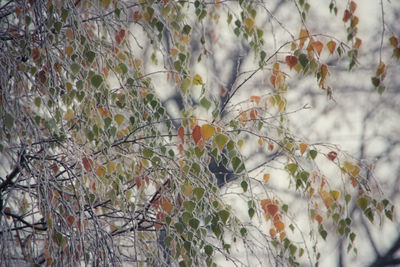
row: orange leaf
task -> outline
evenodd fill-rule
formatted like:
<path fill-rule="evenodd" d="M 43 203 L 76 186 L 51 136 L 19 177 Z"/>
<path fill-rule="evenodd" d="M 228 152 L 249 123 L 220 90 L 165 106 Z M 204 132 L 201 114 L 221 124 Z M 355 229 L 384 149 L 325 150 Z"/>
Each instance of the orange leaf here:
<path fill-rule="evenodd" d="M 256 102 L 256 104 L 260 104 L 259 103 L 261 99 L 261 97 L 259 96 L 250 96 L 250 100 Z"/>
<path fill-rule="evenodd" d="M 343 20 L 345 22 L 347 22 L 350 18 L 352 15 L 352 14 L 347 8 L 344 13 Z"/>
<path fill-rule="evenodd" d="M 270 174 L 264 174 L 263 178 L 266 184 L 267 182 L 268 184 L 268 182 L 270 178 Z"/>
<path fill-rule="evenodd" d="M 90 171 L 93 165 L 93 164 L 92 160 L 86 157 L 83 157 L 82 160 L 83 165 L 86 171 Z"/>
<path fill-rule="evenodd" d="M 173 57 L 177 55 L 178 54 L 178 50 L 174 48 L 170 49 L 170 52 Z"/>
<path fill-rule="evenodd" d="M 320 56 L 320 54 L 323 48 L 323 43 L 319 41 L 316 41 L 312 43 L 312 48 L 315 49 L 313 50 L 317 52 L 318 56 Z"/>
<path fill-rule="evenodd" d="M 285 225 L 282 221 L 278 220 L 273 222 L 275 223 L 274 224 L 275 228 L 278 233 L 283 231 L 285 227 Z"/>
<path fill-rule="evenodd" d="M 286 62 L 290 68 L 291 69 L 295 66 L 297 65 L 298 61 L 297 57 L 295 56 L 294 56 L 288 55 L 290 56 L 286 56 L 285 60 Z"/>
<path fill-rule="evenodd" d="M 133 14 L 133 18 L 135 21 L 135 22 L 139 21 L 142 17 L 141 13 L 139 11 L 135 11 Z"/>
<path fill-rule="evenodd" d="M 271 237 L 275 237 L 276 235 L 277 234 L 275 229 L 271 228 L 269 232 L 271 236 Z"/>
<path fill-rule="evenodd" d="M 221 87 L 220 92 L 222 96 L 225 96 L 226 92 L 227 92 L 225 88 L 223 87 Z"/>
<path fill-rule="evenodd" d="M 193 130 L 192 133 L 192 137 L 195 143 L 197 144 L 202 136 L 201 131 L 201 130 L 200 126 L 196 125 Z"/>
<path fill-rule="evenodd" d="M 256 119 L 258 112 L 256 109 L 252 109 L 250 112 L 250 118 L 252 119 Z"/>
<path fill-rule="evenodd" d="M 268 148 L 271 152 L 274 148 L 274 145 L 273 144 L 269 144 Z"/>
<path fill-rule="evenodd" d="M 262 148 L 263 144 L 263 139 L 261 138 L 258 139 L 258 143 Z"/>
<path fill-rule="evenodd" d="M 271 199 L 265 199 L 261 200 L 261 206 L 266 214 L 268 214 L 267 206 L 272 203 Z"/>
<path fill-rule="evenodd" d="M 322 64 L 324 65 L 321 65 L 321 81 L 324 81 L 326 76 L 328 72 L 328 68 L 326 64 Z"/>
<path fill-rule="evenodd" d="M 357 49 L 361 46 L 362 42 L 362 40 L 358 38 L 356 38 L 356 41 L 353 47 Z"/>
<path fill-rule="evenodd" d="M 303 49 L 302 48 L 308 36 L 308 34 L 307 30 L 303 28 L 304 29 L 301 29 L 299 37 L 300 40 L 299 49 Z"/>
<path fill-rule="evenodd" d="M 182 126 L 181 125 L 178 129 L 178 133 L 177 133 L 181 140 L 182 144 L 184 144 L 184 127 Z"/>
<path fill-rule="evenodd" d="M 299 145 L 300 149 L 300 153 L 303 155 L 307 148 L 307 144 L 302 143 Z"/>
<path fill-rule="evenodd" d="M 320 215 L 316 215 L 315 218 L 315 220 L 319 223 L 317 224 L 321 224 L 323 220 L 323 219 Z"/>
<path fill-rule="evenodd" d="M 273 74 L 275 75 L 279 73 L 279 71 L 280 67 L 278 62 L 275 62 L 273 65 Z"/>
<path fill-rule="evenodd" d="M 173 207 L 173 205 L 170 200 L 166 198 L 162 198 L 161 201 L 161 206 L 165 212 L 166 211 L 169 214 L 171 214 Z"/>
<path fill-rule="evenodd" d="M 335 50 L 336 46 L 336 42 L 332 40 L 328 42 L 327 45 L 328 49 L 330 52 L 330 54 L 333 54 Z"/>
<path fill-rule="evenodd" d="M 184 148 L 182 144 L 179 144 L 178 148 L 180 155 L 183 155 Z"/>

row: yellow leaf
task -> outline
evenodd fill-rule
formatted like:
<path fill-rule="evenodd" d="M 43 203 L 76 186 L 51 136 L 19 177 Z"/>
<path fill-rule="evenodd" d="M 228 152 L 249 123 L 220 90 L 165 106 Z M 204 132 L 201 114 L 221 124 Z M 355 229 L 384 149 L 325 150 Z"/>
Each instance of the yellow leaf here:
<path fill-rule="evenodd" d="M 336 201 L 339 197 L 340 193 L 338 191 L 334 190 L 330 191 L 330 194 L 331 198 L 335 200 Z"/>
<path fill-rule="evenodd" d="M 300 41 L 299 48 L 299 49 L 303 49 L 302 48 L 308 36 L 308 33 L 306 29 L 301 29 L 299 36 Z"/>
<path fill-rule="evenodd" d="M 307 148 L 307 145 L 303 143 L 302 143 L 299 145 L 300 149 L 300 153 L 303 155 Z"/>
<path fill-rule="evenodd" d="M 240 148 L 243 146 L 244 142 L 242 139 L 237 142 L 237 143 Z"/>
<path fill-rule="evenodd" d="M 65 53 L 69 56 L 72 54 L 73 50 L 74 49 L 70 46 L 67 46 L 65 49 Z"/>
<path fill-rule="evenodd" d="M 262 148 L 263 144 L 263 139 L 261 138 L 258 139 L 258 143 Z"/>
<path fill-rule="evenodd" d="M 74 118 L 74 111 L 72 109 L 68 109 L 64 116 L 64 119 L 68 121 L 69 121 Z"/>
<path fill-rule="evenodd" d="M 96 173 L 99 177 L 103 178 L 106 174 L 106 168 L 102 166 L 101 166 L 97 168 Z"/>
<path fill-rule="evenodd" d="M 267 182 L 268 184 L 268 182 L 270 178 L 270 174 L 264 174 L 263 178 L 266 184 Z"/>
<path fill-rule="evenodd" d="M 115 162 L 112 161 L 108 163 L 107 166 L 107 171 L 109 174 L 113 172 L 115 170 L 115 166 L 116 166 Z"/>
<path fill-rule="evenodd" d="M 125 119 L 125 118 L 122 114 L 118 114 L 114 116 L 114 119 L 118 125 L 119 126 L 122 124 Z"/>
<path fill-rule="evenodd" d="M 245 18 L 244 20 L 244 24 L 245 24 L 248 30 L 251 30 L 252 29 L 254 25 L 254 21 L 250 18 Z"/>
<path fill-rule="evenodd" d="M 215 128 L 212 126 L 208 124 L 205 124 L 201 126 L 201 130 L 203 139 L 205 141 L 209 140 L 214 134 L 215 132 Z"/>
<path fill-rule="evenodd" d="M 198 74 L 196 74 L 193 78 L 193 84 L 196 85 L 201 85 L 203 84 L 202 77 Z"/>

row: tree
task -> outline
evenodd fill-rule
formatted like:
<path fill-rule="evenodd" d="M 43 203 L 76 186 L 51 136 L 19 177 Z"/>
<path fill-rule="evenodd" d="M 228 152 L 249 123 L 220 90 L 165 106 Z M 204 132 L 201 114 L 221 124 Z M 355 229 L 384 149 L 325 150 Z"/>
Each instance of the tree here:
<path fill-rule="evenodd" d="M 296 265 L 303 263 L 316 264 L 320 258 L 320 239 L 327 239 L 328 232 L 344 240 L 348 251 L 357 252 L 354 242 L 356 236 L 349 210 L 355 206 L 371 223 L 386 217 L 392 220 L 393 206 L 389 199 L 381 195 L 370 175 L 370 168 L 333 145 L 308 143 L 291 129 L 290 114 L 307 109 L 307 104 L 295 110 L 287 97 L 290 76 L 313 77 L 321 91 L 332 97 L 333 89 L 328 80 L 332 68 L 328 61 L 348 60 L 349 71 L 356 67 L 361 40 L 357 35 L 357 4 L 353 1 L 340 8 L 333 0 L 329 5 L 333 18 L 345 23 L 347 36 L 343 39 L 313 29 L 316 23 L 308 22 L 309 3 L 295 0 L 291 8 L 301 26 L 293 32 L 273 14 L 283 3 L 268 4 L 254 1 L 56 1 L 26 1 L 7 1 L 0 6 L 2 23 L 1 42 L 1 137 L 2 175 L 0 186 L 1 257 L 5 265 L 27 264 L 68 265 L 90 264 L 97 265 L 211 265 L 221 261 L 220 256 L 237 265 L 261 264 Z M 308 206 L 304 221 L 287 202 L 287 194 L 274 186 L 277 178 L 294 197 L 304 199 Z M 386 66 L 382 59 L 371 81 L 378 92 L 383 94 Z M 391 34 L 384 40 L 393 46 L 392 56 L 399 58 L 398 37 Z M 265 29 L 277 27 L 285 33 L 287 40 L 270 38 L 275 36 Z M 231 62 L 219 62 L 219 56 L 226 56 Z M 171 99 L 178 108 L 171 107 Z"/>

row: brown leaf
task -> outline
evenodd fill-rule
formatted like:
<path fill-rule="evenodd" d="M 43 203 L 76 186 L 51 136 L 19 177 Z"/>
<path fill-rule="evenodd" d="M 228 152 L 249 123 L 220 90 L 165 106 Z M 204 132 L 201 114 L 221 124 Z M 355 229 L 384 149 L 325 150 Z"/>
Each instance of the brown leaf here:
<path fill-rule="evenodd" d="M 351 18 L 352 14 L 347 8 L 344 13 L 343 20 L 345 22 L 346 22 Z"/>
<path fill-rule="evenodd" d="M 297 57 L 296 56 L 288 55 L 290 56 L 286 56 L 285 60 L 288 65 L 290 68 L 291 69 L 295 66 L 297 65 L 298 61 Z"/>
<path fill-rule="evenodd" d="M 184 127 L 182 126 L 181 125 L 178 129 L 178 133 L 177 133 L 181 140 L 182 144 L 184 144 Z"/>
<path fill-rule="evenodd" d="M 335 50 L 336 46 L 336 42 L 332 40 L 328 42 L 327 45 L 328 49 L 330 52 L 330 54 L 333 54 Z"/>
<path fill-rule="evenodd" d="M 200 126 L 196 125 L 193 129 L 192 133 L 192 137 L 195 143 L 197 144 L 202 136 L 201 131 L 201 130 Z"/>
<path fill-rule="evenodd" d="M 93 164 L 92 160 L 86 157 L 83 157 L 82 160 L 83 165 L 86 171 L 90 171 L 93 165 Z"/>
<path fill-rule="evenodd" d="M 312 43 L 312 46 L 313 50 L 317 52 L 318 56 L 320 56 L 320 54 L 323 48 L 323 43 L 319 41 L 316 41 Z"/>

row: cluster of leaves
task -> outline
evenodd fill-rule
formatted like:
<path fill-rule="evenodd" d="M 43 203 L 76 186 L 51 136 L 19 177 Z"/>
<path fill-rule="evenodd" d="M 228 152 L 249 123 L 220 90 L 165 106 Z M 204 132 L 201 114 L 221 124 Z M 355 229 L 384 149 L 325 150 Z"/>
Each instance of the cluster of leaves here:
<path fill-rule="evenodd" d="M 264 241 L 277 249 L 270 253 L 277 262 L 281 258 L 296 266 L 306 250 L 306 244 L 298 245 L 287 229 L 296 232 L 287 215 L 289 207 L 276 197 L 256 196 L 252 191 L 253 185 L 241 149 L 249 139 L 256 138 L 263 149 L 283 156 L 288 163 L 283 167 L 291 177 L 290 184 L 310 200 L 310 219 L 318 223 L 317 231 L 324 240 L 327 235 L 327 225 L 333 224 L 338 234 L 348 237 L 351 248 L 355 237 L 345 210 L 353 198 L 370 221 L 383 212 L 391 220 L 393 207 L 388 200 L 375 199 L 374 192 L 367 191 L 358 164 L 340 159 L 334 151 L 326 155 L 342 171 L 344 191 L 329 186 L 321 171 L 308 172 L 300 164 L 298 158 L 314 163 L 320 148 L 296 140 L 287 124 L 287 111 L 285 63 L 301 75 L 312 73 L 322 89 L 332 90 L 325 85 L 329 69 L 320 58 L 324 45 L 332 55 L 336 50 L 340 57 L 346 47 L 345 43 L 310 32 L 304 25 L 298 37 L 280 47 L 291 46 L 287 56 L 278 59 L 278 51 L 266 57 L 262 26 L 256 26 L 258 6 L 251 1 L 212 4 L 204 1 L 91 1 L 33 0 L 9 2 L 0 8 L 7 11 L 1 19 L 9 22 L 7 31 L 1 33 L 2 51 L 0 56 L 2 93 L 0 101 L 1 115 L 1 156 L 11 165 L 4 170 L 10 173 L 1 179 L 0 215 L 1 257 L 8 264 L 23 263 L 54 265 L 76 265 L 83 261 L 88 264 L 104 265 L 136 262 L 141 264 L 195 266 L 212 266 L 218 253 L 230 258 L 231 240 L 242 239 L 246 249 L 251 251 L 248 225 L 253 226 L 254 215 L 262 211 L 271 227 L 263 233 Z M 192 43 L 201 44 L 203 48 L 197 62 L 207 55 L 208 44 L 204 32 L 197 26 L 207 20 L 216 26 L 221 15 L 227 14 L 227 23 L 236 37 L 243 39 L 256 55 L 257 68 L 243 82 L 227 93 L 225 102 L 212 101 L 211 91 L 201 75 L 192 71 Z M 157 66 L 157 53 L 161 52 L 167 80 L 179 89 L 184 107 L 179 118 L 172 118 L 155 92 L 155 84 L 145 67 L 146 56 L 134 54 L 135 47 L 140 47 L 139 34 L 154 51 L 150 57 Z M 248 203 L 248 223 L 238 220 L 234 210 L 223 198 L 214 173 L 209 167 L 212 160 L 230 170 Z M 258 72 L 269 73 L 269 80 L 273 88 L 266 96 L 252 96 L 243 104 L 227 105 L 238 90 Z M 354 13 L 356 6 L 352 1 L 342 21 L 350 21 L 347 41 L 352 43 L 349 53 L 353 68 L 361 41 L 355 37 L 358 20 Z M 310 5 L 299 0 L 302 11 L 300 16 L 304 21 Z M 208 111 L 212 107 L 211 117 L 199 118 L 195 111 L 201 109 Z M 268 189 L 269 174 L 264 174 L 262 187 Z M 194 88 L 202 89 L 196 106 Z M 141 29 L 142 33 L 130 31 L 131 24 Z M 376 77 L 383 80 L 385 65 Z"/>

